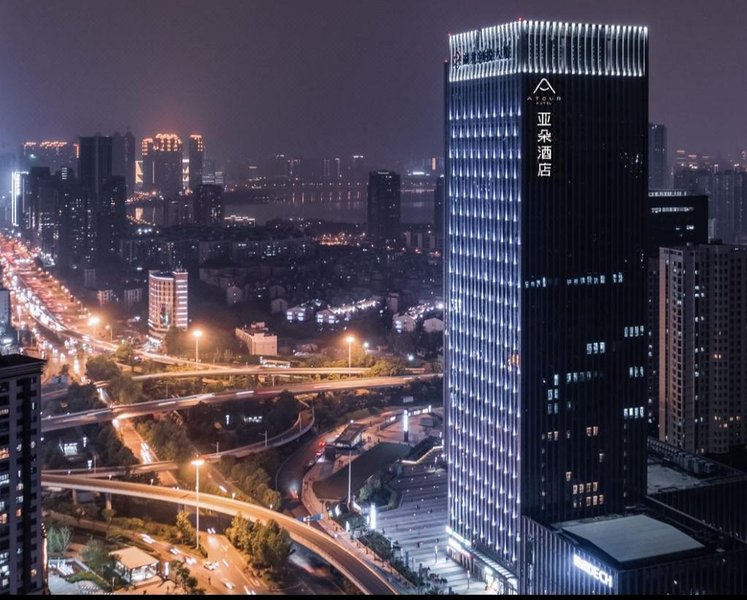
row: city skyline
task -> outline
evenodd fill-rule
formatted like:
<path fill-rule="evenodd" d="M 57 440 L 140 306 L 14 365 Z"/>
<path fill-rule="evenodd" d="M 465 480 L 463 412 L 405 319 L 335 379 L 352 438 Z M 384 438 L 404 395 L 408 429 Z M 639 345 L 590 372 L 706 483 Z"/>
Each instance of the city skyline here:
<path fill-rule="evenodd" d="M 678 22 L 672 22 L 672 4 L 565 2 L 561 8 L 549 2 L 471 2 L 468 11 L 444 1 L 399 3 L 381 2 L 351 6 L 344 2 L 311 3 L 223 2 L 219 7 L 203 2 L 164 2 L 153 4 L 100 5 L 89 1 L 27 4 L 9 1 L 1 9 L 6 32 L 0 39 L 5 61 L 0 62 L 2 79 L 15 82 L 0 94 L 0 110 L 9 117 L 0 128 L 0 152 L 13 151 L 26 139 L 74 139 L 80 135 L 130 129 L 140 140 L 153 131 L 177 130 L 184 137 L 199 131 L 209 142 L 207 150 L 212 158 L 260 159 L 281 151 L 308 158 L 364 153 L 378 169 L 399 160 L 441 154 L 440 108 L 429 100 L 440 95 L 441 69 L 434 56 L 448 59 L 443 48 L 449 32 L 520 18 L 647 25 L 653 38 L 650 56 L 650 120 L 668 126 L 670 159 L 676 149 L 732 157 L 744 149 L 747 121 L 740 117 L 740 100 L 747 90 L 739 75 L 739 54 L 729 50 L 730 40 L 738 36 L 740 4 L 677 2 Z M 730 90 L 726 93 L 703 93 L 704 88 Z M 695 114 L 712 118 L 692 119 Z"/>

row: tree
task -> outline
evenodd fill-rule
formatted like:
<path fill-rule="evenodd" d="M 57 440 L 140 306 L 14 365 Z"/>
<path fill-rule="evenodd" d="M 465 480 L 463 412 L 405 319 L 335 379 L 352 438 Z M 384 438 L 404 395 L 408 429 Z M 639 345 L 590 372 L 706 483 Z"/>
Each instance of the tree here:
<path fill-rule="evenodd" d="M 170 564 L 172 576 L 177 586 L 182 587 L 187 595 L 205 595 L 205 590 L 199 587 L 197 579 L 191 575 L 189 568 L 182 562 L 177 560 L 172 560 Z"/>
<path fill-rule="evenodd" d="M 106 356 L 100 355 L 88 358 L 86 364 L 86 376 L 92 381 L 100 381 L 109 380 L 116 376 L 121 374 L 121 370 L 115 362 Z"/>
<path fill-rule="evenodd" d="M 108 553 L 103 543 L 99 540 L 91 537 L 82 552 L 82 556 L 83 562 L 87 565 L 94 571 L 103 577 L 108 581 L 113 576 L 116 559 Z"/>
<path fill-rule="evenodd" d="M 47 535 L 48 547 L 51 554 L 63 554 L 69 545 L 72 537 L 72 531 L 66 526 L 59 527 L 61 528 L 50 527 Z"/>
<path fill-rule="evenodd" d="M 266 568 L 276 573 L 280 572 L 287 567 L 287 559 L 290 554 L 292 544 L 289 535 L 272 519 L 265 525 L 260 524 L 254 527 L 252 531 L 250 553 L 253 564 L 260 568 Z"/>
<path fill-rule="evenodd" d="M 128 342 L 122 342 L 117 348 L 115 352 L 115 359 L 119 362 L 127 365 L 132 366 L 134 362 L 135 354 L 134 348 L 132 344 Z"/>
<path fill-rule="evenodd" d="M 116 511 L 110 508 L 105 508 L 101 510 L 101 515 L 107 523 L 107 527 L 110 527 Z"/>
<path fill-rule="evenodd" d="M 177 515 L 176 520 L 176 526 L 181 536 L 182 543 L 189 544 L 194 543 L 195 537 L 195 531 L 190 522 L 188 514 L 181 510 Z"/>
<path fill-rule="evenodd" d="M 110 385 L 110 389 L 111 395 L 116 403 L 121 404 L 130 404 L 140 402 L 143 398 L 142 389 L 142 385 L 139 381 L 135 381 L 129 373 L 122 373 L 111 378 Z"/>
<path fill-rule="evenodd" d="M 253 528 L 252 522 L 246 519 L 239 512 L 233 519 L 230 526 L 226 530 L 226 535 L 230 542 L 239 549 L 247 551 L 250 547 Z"/>

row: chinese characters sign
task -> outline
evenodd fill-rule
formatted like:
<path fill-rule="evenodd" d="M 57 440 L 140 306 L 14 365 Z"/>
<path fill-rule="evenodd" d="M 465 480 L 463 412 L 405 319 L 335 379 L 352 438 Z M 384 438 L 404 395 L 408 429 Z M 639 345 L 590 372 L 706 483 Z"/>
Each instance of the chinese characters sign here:
<path fill-rule="evenodd" d="M 537 143 L 538 177 L 550 177 L 552 172 L 552 128 L 551 112 L 537 112 L 537 134 L 536 139 Z"/>
<path fill-rule="evenodd" d="M 556 123 L 553 114 L 554 103 L 560 101 L 561 97 L 546 78 L 542 78 L 526 100 L 536 107 L 535 120 L 535 132 L 534 141 L 537 159 L 537 178 L 550 178 L 553 173 L 553 160 L 556 147 L 557 136 L 554 131 Z"/>

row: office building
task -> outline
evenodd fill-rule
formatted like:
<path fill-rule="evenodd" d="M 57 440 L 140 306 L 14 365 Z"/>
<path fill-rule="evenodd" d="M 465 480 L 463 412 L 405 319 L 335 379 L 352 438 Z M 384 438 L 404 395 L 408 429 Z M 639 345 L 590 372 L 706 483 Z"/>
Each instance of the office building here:
<path fill-rule="evenodd" d="M 648 186 L 649 190 L 661 190 L 669 187 L 669 176 L 667 150 L 667 128 L 663 125 L 650 123 L 648 137 Z"/>
<path fill-rule="evenodd" d="M 659 439 L 689 452 L 698 453 L 728 453 L 730 448 L 747 444 L 747 428 L 744 423 L 747 412 L 747 246 L 703 244 L 691 246 L 661 249 L 659 271 Z"/>
<path fill-rule="evenodd" d="M 198 134 L 191 134 L 189 140 L 189 189 L 194 191 L 197 187 L 203 183 L 202 178 L 203 173 L 204 151 L 204 141 L 202 136 Z"/>
<path fill-rule="evenodd" d="M 183 157 L 182 142 L 178 135 L 171 133 L 159 133 L 153 138 L 144 138 L 141 143 L 143 178 L 142 191 L 149 192 L 155 191 L 166 197 L 172 197 L 183 190 L 182 176 L 183 168 Z"/>
<path fill-rule="evenodd" d="M 149 313 L 148 324 L 151 338 L 157 341 L 162 339 L 170 328 L 174 327 L 181 330 L 186 330 L 188 326 L 188 272 L 182 270 L 170 271 L 150 270 L 149 274 L 148 293 Z"/>
<path fill-rule="evenodd" d="M 438 243 L 439 249 L 443 248 L 444 232 L 444 213 L 446 202 L 446 197 L 445 178 L 442 174 L 436 181 L 436 184 L 434 192 L 434 229 L 439 239 Z"/>
<path fill-rule="evenodd" d="M 135 190 L 136 165 L 135 163 L 136 143 L 135 136 L 128 131 L 124 134 L 120 134 L 116 131 L 112 136 L 112 175 L 124 177 L 127 193 L 130 196 Z"/>
<path fill-rule="evenodd" d="M 21 354 L 0 356 L 0 594 L 18 595 L 41 594 L 46 586 L 44 579 L 44 551 L 42 535 L 41 445 L 41 379 L 44 362 Z"/>
<path fill-rule="evenodd" d="M 367 227 L 368 241 L 377 246 L 383 246 L 392 245 L 397 242 L 400 234 L 401 186 L 400 175 L 393 172 L 392 171 L 374 171 L 369 174 L 367 208 Z"/>
<path fill-rule="evenodd" d="M 447 417 L 445 448 L 448 464 L 449 551 L 500 592 L 545 593 L 554 564 L 563 575 L 556 585 L 566 593 L 583 593 L 596 580 L 565 555 L 553 564 L 552 544 L 559 543 L 560 523 L 622 513 L 645 495 L 645 280 L 643 228 L 647 194 L 647 143 L 648 121 L 647 30 L 643 27 L 521 21 L 450 36 L 450 61 L 446 69 L 446 249 L 445 410 Z"/>
<path fill-rule="evenodd" d="M 112 137 L 97 136 L 83 137 L 79 138 L 80 152 L 78 166 L 78 175 L 81 185 L 89 190 L 93 197 L 98 200 L 102 197 L 102 190 L 104 185 L 112 176 Z"/>
<path fill-rule="evenodd" d="M 648 435 L 658 437 L 659 395 L 658 365 L 659 361 L 658 345 L 659 341 L 659 249 L 663 247 L 683 246 L 689 244 L 706 244 L 708 240 L 708 197 L 703 194 L 696 194 L 675 190 L 649 191 L 646 229 L 647 303 L 646 335 L 648 342 L 646 375 L 647 383 L 647 409 Z"/>
<path fill-rule="evenodd" d="M 222 186 L 206 184 L 200 184 L 193 190 L 194 218 L 195 224 L 202 225 L 218 225 L 222 224 L 224 215 L 223 196 L 223 191 Z"/>
<path fill-rule="evenodd" d="M 22 151 L 24 168 L 28 169 L 35 167 L 48 167 L 52 174 L 65 167 L 72 167 L 76 165 L 77 161 L 77 149 L 76 145 L 64 141 L 54 140 L 46 140 L 39 142 L 26 141 L 23 145 Z"/>

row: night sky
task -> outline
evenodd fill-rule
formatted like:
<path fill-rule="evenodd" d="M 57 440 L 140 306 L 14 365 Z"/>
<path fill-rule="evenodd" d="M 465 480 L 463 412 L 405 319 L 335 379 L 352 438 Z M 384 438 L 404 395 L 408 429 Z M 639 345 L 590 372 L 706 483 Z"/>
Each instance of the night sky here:
<path fill-rule="evenodd" d="M 308 157 L 343 156 L 362 152 L 383 167 L 389 160 L 442 154 L 443 61 L 447 56 L 447 34 L 524 18 L 648 25 L 650 40 L 650 118 L 669 127 L 670 153 L 683 146 L 690 151 L 733 154 L 747 147 L 747 76 L 745 72 L 747 3 L 742 0 L 347 0 L 0 0 L 0 150 L 14 150 L 23 139 L 62 138 L 129 128 L 139 137 L 171 129 L 184 136 L 192 132 L 204 133 L 209 156 L 262 158 L 278 151 Z"/>

